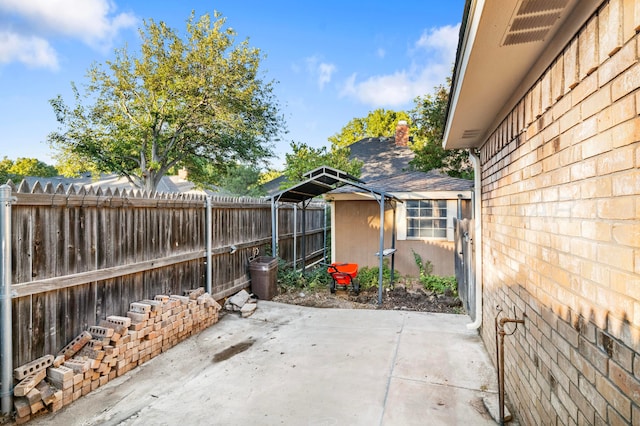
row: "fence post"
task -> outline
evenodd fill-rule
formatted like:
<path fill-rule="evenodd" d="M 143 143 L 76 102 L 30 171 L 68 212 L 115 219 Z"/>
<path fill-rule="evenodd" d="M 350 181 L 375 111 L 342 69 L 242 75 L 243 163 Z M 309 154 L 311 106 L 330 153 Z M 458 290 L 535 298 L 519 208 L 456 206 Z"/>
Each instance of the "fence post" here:
<path fill-rule="evenodd" d="M 207 195 L 206 200 L 206 291 L 210 294 L 212 294 L 212 197 Z"/>
<path fill-rule="evenodd" d="M 328 204 L 325 202 L 323 209 L 323 263 L 326 263 L 325 264 L 329 263 L 327 260 L 327 247 L 326 249 L 327 241 L 327 214 Z"/>
<path fill-rule="evenodd" d="M 293 209 L 293 270 L 296 271 L 297 269 L 297 204 L 294 204 Z"/>
<path fill-rule="evenodd" d="M 0 411 L 4 414 L 9 414 L 12 410 L 12 385 L 13 381 L 12 372 L 13 355 L 12 350 L 12 318 L 11 279 L 11 203 L 16 199 L 11 194 L 11 187 L 3 184 L 0 188 L 0 338 L 1 356 L 0 361 L 1 365 L 0 374 Z"/>
<path fill-rule="evenodd" d="M 277 257 L 279 256 L 278 241 L 278 211 L 274 197 L 275 196 L 271 196 L 271 208 L 272 230 L 271 228 L 272 234 L 272 256 Z"/>

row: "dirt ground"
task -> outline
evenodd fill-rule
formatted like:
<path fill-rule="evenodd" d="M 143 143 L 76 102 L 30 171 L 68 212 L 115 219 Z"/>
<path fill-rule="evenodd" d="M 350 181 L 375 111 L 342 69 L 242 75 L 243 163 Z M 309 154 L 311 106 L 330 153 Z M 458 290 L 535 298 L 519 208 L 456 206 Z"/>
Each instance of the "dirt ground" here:
<path fill-rule="evenodd" d="M 351 290 L 344 290 L 339 287 L 335 294 L 331 294 L 328 288 L 306 289 L 291 289 L 287 291 L 281 290 L 280 294 L 273 299 L 273 301 L 304 306 L 324 308 L 365 309 L 399 310 L 414 311 L 462 314 L 464 309 L 459 298 L 449 294 L 437 294 L 426 291 L 419 285 L 408 281 L 404 281 L 395 285 L 394 289 L 384 289 L 382 305 L 378 305 L 378 288 L 362 289 L 359 295 L 355 295 Z"/>

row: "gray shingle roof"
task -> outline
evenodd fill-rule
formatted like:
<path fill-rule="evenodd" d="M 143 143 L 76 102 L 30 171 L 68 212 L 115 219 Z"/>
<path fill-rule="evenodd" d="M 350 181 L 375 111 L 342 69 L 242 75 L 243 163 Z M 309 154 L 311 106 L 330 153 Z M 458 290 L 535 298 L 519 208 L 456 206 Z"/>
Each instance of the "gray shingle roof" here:
<path fill-rule="evenodd" d="M 370 180 L 377 179 L 382 177 L 395 175 L 409 169 L 409 161 L 414 158 L 414 153 L 409 147 L 403 146 L 396 146 L 394 137 L 372 137 L 362 139 L 349 145 L 350 151 L 350 159 L 357 159 L 364 162 L 360 178 L 366 182 Z"/>
<path fill-rule="evenodd" d="M 366 181 L 366 186 L 385 192 L 405 192 L 428 191 L 468 191 L 473 189 L 473 181 L 465 179 L 451 177 L 436 171 L 423 172 L 419 171 L 413 171 L 409 172 L 402 172 L 392 176 L 388 176 L 377 179 Z M 352 186 L 344 186 L 333 191 L 330 193 L 344 193 L 363 192 Z"/>

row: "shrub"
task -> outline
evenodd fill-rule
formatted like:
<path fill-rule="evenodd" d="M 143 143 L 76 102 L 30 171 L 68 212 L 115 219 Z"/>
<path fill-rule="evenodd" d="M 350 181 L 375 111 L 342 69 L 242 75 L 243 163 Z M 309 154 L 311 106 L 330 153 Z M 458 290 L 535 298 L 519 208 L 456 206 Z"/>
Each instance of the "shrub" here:
<path fill-rule="evenodd" d="M 433 264 L 428 260 L 423 262 L 422 257 L 413 250 L 414 259 L 419 269 L 419 280 L 426 290 L 441 294 L 446 293 L 450 291 L 454 296 L 457 296 L 457 282 L 454 276 L 441 276 L 433 275 Z"/>
<path fill-rule="evenodd" d="M 379 282 L 379 267 L 377 266 L 375 267 L 364 267 L 359 269 L 357 279 L 360 284 L 361 289 L 367 289 L 373 287 L 377 287 Z M 385 258 L 383 261 L 383 288 L 387 288 L 390 287 L 391 279 L 391 272 L 388 259 Z"/>
<path fill-rule="evenodd" d="M 426 275 L 428 276 L 421 277 L 420 281 L 427 290 L 435 292 L 441 294 L 451 291 L 454 296 L 457 296 L 457 282 L 454 276 L 448 276 Z"/>
<path fill-rule="evenodd" d="M 279 286 L 286 290 L 295 289 L 313 289 L 319 287 L 328 287 L 331 278 L 324 267 L 316 266 L 308 270 L 304 273 L 300 270 L 295 270 L 280 259 L 278 269 L 277 278 Z"/>

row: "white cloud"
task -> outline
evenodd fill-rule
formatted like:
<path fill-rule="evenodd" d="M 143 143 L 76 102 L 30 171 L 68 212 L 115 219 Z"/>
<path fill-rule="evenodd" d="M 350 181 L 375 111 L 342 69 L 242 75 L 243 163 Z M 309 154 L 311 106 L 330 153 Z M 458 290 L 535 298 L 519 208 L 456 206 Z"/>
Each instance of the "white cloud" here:
<path fill-rule="evenodd" d="M 457 47 L 460 24 L 454 26 L 450 26 L 450 25 L 437 28 L 434 28 L 424 31 L 421 37 L 414 45 L 418 48 L 422 48 L 428 50 L 433 50 L 439 53 L 446 59 L 448 58 L 452 63 L 455 58 L 455 54 Z"/>
<path fill-rule="evenodd" d="M 318 83 L 321 90 L 324 86 L 324 85 L 330 82 L 332 75 L 336 70 L 335 65 L 331 64 L 324 63 L 320 63 L 318 67 L 319 76 L 318 79 Z"/>
<path fill-rule="evenodd" d="M 135 25 L 137 19 L 132 14 L 122 13 L 113 16 L 116 10 L 115 4 L 109 0 L 0 0 L 0 9 L 21 16 L 31 22 L 56 33 L 79 38 L 84 42 L 90 45 L 102 44 L 111 40 L 119 30 Z"/>
<path fill-rule="evenodd" d="M 411 63 L 406 69 L 400 69 L 390 74 L 373 76 L 363 80 L 358 80 L 357 75 L 353 74 L 345 81 L 342 87 L 341 95 L 353 98 L 364 104 L 373 107 L 397 107 L 408 103 L 417 96 L 422 96 L 430 92 L 436 85 L 443 84 L 450 73 L 454 62 L 458 38 L 459 25 L 454 26 L 447 26 L 426 30 L 416 42 L 410 51 Z"/>
<path fill-rule="evenodd" d="M 0 11 L 28 23 L 29 33 L 12 30 L 5 29 L 4 37 L 13 41 L 12 49 L 22 50 L 20 62 L 36 64 L 51 62 L 51 57 L 55 57 L 55 52 L 49 41 L 44 37 L 61 36 L 75 38 L 94 48 L 103 49 L 110 48 L 113 40 L 120 30 L 134 26 L 137 20 L 134 15 L 127 13 L 116 13 L 116 5 L 110 0 L 0 0 Z"/>
<path fill-rule="evenodd" d="M 352 74 L 343 86 L 342 95 L 353 97 L 365 104 L 376 107 L 385 106 L 399 106 L 414 98 L 416 90 L 415 84 L 406 72 L 402 71 L 390 75 L 375 76 L 361 82 L 356 82 L 357 74 Z"/>
<path fill-rule="evenodd" d="M 35 36 L 25 37 L 9 32 L 0 32 L 0 63 L 20 62 L 30 67 L 39 68 L 47 68 L 54 70 L 58 70 L 58 59 L 55 51 L 46 40 Z"/>
<path fill-rule="evenodd" d="M 376 51 L 376 56 L 377 56 L 382 59 L 386 56 L 386 50 L 383 48 L 378 48 Z"/>
<path fill-rule="evenodd" d="M 317 56 L 312 56 L 305 59 L 307 70 L 309 73 L 316 81 L 320 90 L 322 90 L 326 84 L 330 82 L 334 73 L 335 73 L 337 69 L 335 65 L 330 63 L 322 62 L 320 60 Z"/>

